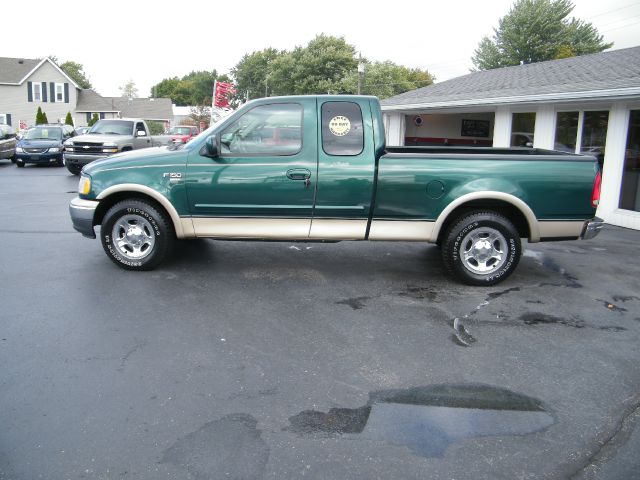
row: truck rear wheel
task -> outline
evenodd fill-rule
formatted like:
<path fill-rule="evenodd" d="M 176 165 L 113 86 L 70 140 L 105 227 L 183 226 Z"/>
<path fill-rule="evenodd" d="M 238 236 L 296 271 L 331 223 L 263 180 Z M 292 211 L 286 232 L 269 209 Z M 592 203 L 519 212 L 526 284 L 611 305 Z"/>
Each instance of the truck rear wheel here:
<path fill-rule="evenodd" d="M 80 166 L 68 163 L 66 163 L 66 167 L 70 173 L 71 173 L 74 175 L 79 175 L 82 169 L 82 167 Z"/>
<path fill-rule="evenodd" d="M 151 270 L 161 263 L 174 246 L 175 236 L 172 224 L 164 212 L 151 203 L 144 200 L 131 199 L 119 202 L 108 210 L 102 222 L 101 237 L 103 247 L 108 257 L 116 264 L 122 268 L 129 270 Z"/>
<path fill-rule="evenodd" d="M 466 284 L 480 286 L 490 286 L 501 282 L 513 273 L 519 261 L 522 251 L 519 234 L 513 224 L 505 217 L 497 213 L 489 211 L 478 211 L 468 213 L 456 220 L 446 232 L 443 239 L 442 248 L 443 261 L 448 271 L 459 280 Z"/>

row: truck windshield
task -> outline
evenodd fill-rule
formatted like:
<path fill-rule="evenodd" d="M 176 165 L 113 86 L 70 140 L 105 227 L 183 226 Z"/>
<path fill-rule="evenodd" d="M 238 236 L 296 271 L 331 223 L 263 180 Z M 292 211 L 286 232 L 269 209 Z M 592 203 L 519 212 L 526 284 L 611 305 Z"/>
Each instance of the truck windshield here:
<path fill-rule="evenodd" d="M 36 127 L 31 129 L 30 129 L 25 133 L 24 138 L 28 140 L 62 140 L 62 129 L 55 127 Z"/>
<path fill-rule="evenodd" d="M 93 134 L 129 135 L 130 137 L 133 133 L 133 121 L 111 120 L 100 120 L 94 125 L 88 133 Z"/>

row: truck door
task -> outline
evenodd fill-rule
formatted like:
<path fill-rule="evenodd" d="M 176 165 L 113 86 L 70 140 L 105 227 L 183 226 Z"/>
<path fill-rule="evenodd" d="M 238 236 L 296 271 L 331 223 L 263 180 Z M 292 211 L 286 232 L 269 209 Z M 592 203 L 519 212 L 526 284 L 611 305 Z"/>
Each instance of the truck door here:
<path fill-rule="evenodd" d="M 220 132 L 221 153 L 218 158 L 212 159 L 195 150 L 189 157 L 187 172 L 187 194 L 196 235 L 233 238 L 272 238 L 307 239 L 310 230 L 317 170 L 317 123 L 315 99 L 297 99 L 289 101 L 285 100 L 259 104 L 242 114 Z"/>
<path fill-rule="evenodd" d="M 318 98 L 318 120 L 320 127 L 318 133 L 318 182 L 310 238 L 321 239 L 365 239 L 372 198 L 375 173 L 375 157 L 372 119 L 369 101 L 357 99 L 342 100 Z"/>

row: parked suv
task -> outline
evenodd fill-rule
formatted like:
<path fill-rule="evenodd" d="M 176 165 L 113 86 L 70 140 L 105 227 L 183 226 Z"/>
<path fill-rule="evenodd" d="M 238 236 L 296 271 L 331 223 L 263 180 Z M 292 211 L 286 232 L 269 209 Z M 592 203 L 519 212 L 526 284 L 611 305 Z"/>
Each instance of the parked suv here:
<path fill-rule="evenodd" d="M 24 167 L 26 163 L 43 164 L 49 164 L 53 163 L 58 166 L 64 166 L 63 159 L 64 142 L 75 135 L 73 127 L 66 125 L 55 124 L 57 125 L 39 125 L 26 131 L 16 147 L 16 162 L 18 167 Z"/>
<path fill-rule="evenodd" d="M 16 144 L 16 135 L 11 126 L 0 124 L 0 159 L 11 159 L 12 162 L 15 162 Z"/>

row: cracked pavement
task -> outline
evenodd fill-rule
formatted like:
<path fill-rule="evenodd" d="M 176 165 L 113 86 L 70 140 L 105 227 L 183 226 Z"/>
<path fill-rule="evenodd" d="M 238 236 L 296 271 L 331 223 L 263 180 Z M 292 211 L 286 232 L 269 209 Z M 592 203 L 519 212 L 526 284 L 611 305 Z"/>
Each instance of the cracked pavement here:
<path fill-rule="evenodd" d="M 514 276 L 492 288 L 465 287 L 446 277 L 435 245 L 351 242 L 325 244 L 194 241 L 180 242 L 174 258 L 151 273 L 121 271 L 105 256 L 98 241 L 86 239 L 72 231 L 67 206 L 78 180 L 62 168 L 19 168 L 0 161 L 0 253 L 4 283 L 0 293 L 0 480 L 63 479 L 131 479 L 288 478 L 337 479 L 407 478 L 412 479 L 631 479 L 640 469 L 639 403 L 640 263 L 638 256 L 640 232 L 607 226 L 595 240 L 524 245 L 526 252 Z M 291 428 L 304 419 L 306 428 Z"/>

